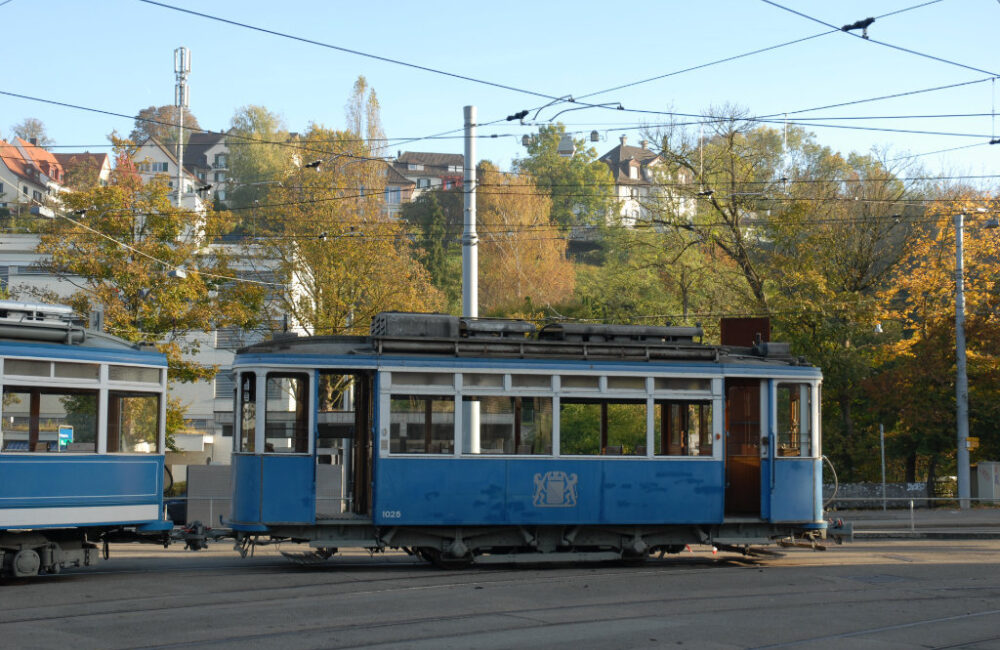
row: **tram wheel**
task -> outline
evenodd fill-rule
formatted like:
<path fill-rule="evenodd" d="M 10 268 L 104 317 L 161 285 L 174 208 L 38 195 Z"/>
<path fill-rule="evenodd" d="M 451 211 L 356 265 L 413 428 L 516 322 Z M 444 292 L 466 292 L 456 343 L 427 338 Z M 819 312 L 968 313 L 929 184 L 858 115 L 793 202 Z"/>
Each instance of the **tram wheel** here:
<path fill-rule="evenodd" d="M 472 565 L 473 559 L 471 551 L 464 556 L 456 558 L 445 555 L 441 550 L 431 547 L 421 547 L 415 550 L 418 555 L 438 568 L 445 569 L 462 569 L 467 568 Z"/>

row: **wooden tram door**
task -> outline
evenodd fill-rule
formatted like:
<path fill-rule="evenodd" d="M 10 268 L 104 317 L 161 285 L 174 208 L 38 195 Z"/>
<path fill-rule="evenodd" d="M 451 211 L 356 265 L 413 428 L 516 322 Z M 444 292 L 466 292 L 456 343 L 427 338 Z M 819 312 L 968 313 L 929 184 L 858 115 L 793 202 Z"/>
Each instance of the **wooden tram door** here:
<path fill-rule="evenodd" d="M 761 455 L 760 451 L 761 435 L 761 418 L 760 397 L 761 383 L 759 379 L 726 379 L 725 427 L 728 434 L 726 442 L 726 468 L 725 511 L 726 515 L 761 516 Z"/>

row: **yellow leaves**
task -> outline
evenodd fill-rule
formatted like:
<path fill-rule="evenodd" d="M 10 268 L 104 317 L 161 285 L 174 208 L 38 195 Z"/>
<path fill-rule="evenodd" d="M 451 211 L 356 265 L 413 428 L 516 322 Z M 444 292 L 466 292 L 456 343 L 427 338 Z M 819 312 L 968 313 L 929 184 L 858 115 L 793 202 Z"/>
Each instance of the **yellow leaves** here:
<path fill-rule="evenodd" d="M 480 301 L 483 312 L 495 312 L 504 308 L 523 309 L 532 305 L 546 306 L 563 301 L 572 294 L 575 278 L 573 265 L 566 257 L 567 242 L 549 219 L 551 200 L 539 192 L 528 175 L 502 174 L 490 166 L 482 165 L 480 183 L 493 189 L 480 197 L 477 217 L 480 236 Z"/>

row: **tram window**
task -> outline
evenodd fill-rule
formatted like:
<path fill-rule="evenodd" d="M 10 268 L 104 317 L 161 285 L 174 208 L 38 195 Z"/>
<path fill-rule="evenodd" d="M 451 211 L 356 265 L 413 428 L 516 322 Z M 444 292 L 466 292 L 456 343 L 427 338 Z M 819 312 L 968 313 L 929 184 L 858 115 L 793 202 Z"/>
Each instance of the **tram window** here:
<path fill-rule="evenodd" d="M 393 395 L 390 400 L 390 451 L 396 453 L 451 454 L 454 448 L 454 414 L 455 404 L 453 396 Z"/>
<path fill-rule="evenodd" d="M 392 381 L 393 385 L 417 386 L 445 386 L 450 387 L 454 385 L 454 375 L 446 373 L 418 372 L 392 372 Z"/>
<path fill-rule="evenodd" d="M 504 376 L 501 374 L 489 374 L 467 373 L 463 375 L 463 386 L 474 387 L 503 388 L 503 380 Z"/>
<path fill-rule="evenodd" d="M 318 379 L 317 447 L 325 449 L 339 448 L 342 439 L 354 437 L 356 422 L 354 402 L 355 376 L 326 372 L 320 372 Z"/>
<path fill-rule="evenodd" d="M 68 378 L 94 380 L 98 380 L 100 366 L 96 364 L 54 362 L 54 376 L 60 378 Z"/>
<path fill-rule="evenodd" d="M 597 390 L 599 387 L 599 377 L 595 376 L 571 376 L 562 376 L 561 381 L 561 385 L 563 389 L 578 389 Z"/>
<path fill-rule="evenodd" d="M 713 449 L 712 403 L 708 401 L 657 401 L 654 408 L 654 437 L 656 441 L 656 455 L 667 456 L 712 456 Z"/>
<path fill-rule="evenodd" d="M 463 449 L 465 453 L 492 454 L 521 454 L 530 455 L 551 453 L 552 414 L 552 398 L 532 397 L 485 396 L 465 396 L 462 402 L 467 408 L 463 410 Z M 469 416 L 478 407 L 479 430 L 474 431 L 471 425 L 473 421 Z"/>
<path fill-rule="evenodd" d="M 47 377 L 51 376 L 51 366 L 50 362 L 15 359 L 6 359 L 4 362 L 4 374 L 9 375 L 40 377 Z"/>
<path fill-rule="evenodd" d="M 161 376 L 161 370 L 156 368 L 146 368 L 130 366 L 111 365 L 109 368 L 109 380 L 114 381 L 120 381 L 159 384 Z"/>
<path fill-rule="evenodd" d="M 777 384 L 777 455 L 782 456 L 811 456 L 811 413 L 812 409 L 811 396 L 811 388 L 809 384 L 783 384 Z"/>
<path fill-rule="evenodd" d="M 107 449 L 109 453 L 158 453 L 159 423 L 159 396 L 154 394 L 128 393 L 111 391 L 109 395 L 108 418 L 108 436 Z"/>
<path fill-rule="evenodd" d="M 551 377 L 547 375 L 520 375 L 516 374 L 512 376 L 512 388 L 538 388 L 551 389 Z"/>
<path fill-rule="evenodd" d="M 240 375 L 239 399 L 240 403 L 240 435 L 237 451 L 242 452 L 253 453 L 256 448 L 255 440 L 256 420 L 256 374 L 252 372 L 245 372 Z"/>
<path fill-rule="evenodd" d="M 645 392 L 646 388 L 646 381 L 644 377 L 627 377 L 609 376 L 607 379 L 607 385 L 609 390 L 620 390 L 641 391 Z"/>
<path fill-rule="evenodd" d="M 654 385 L 656 391 L 673 390 L 704 391 L 711 390 L 711 379 L 687 378 L 655 378 Z"/>
<path fill-rule="evenodd" d="M 301 374 L 268 373 L 266 385 L 265 440 L 265 453 L 308 453 L 308 375 Z"/>
<path fill-rule="evenodd" d="M 45 452 L 56 451 L 68 449 L 71 444 L 77 447 L 74 451 L 96 451 L 98 391 L 83 391 L 55 389 L 4 387 L 2 404 L 2 451 Z"/>
<path fill-rule="evenodd" d="M 646 455 L 646 404 L 644 400 L 595 400 L 563 398 L 560 402 L 560 455 Z"/>

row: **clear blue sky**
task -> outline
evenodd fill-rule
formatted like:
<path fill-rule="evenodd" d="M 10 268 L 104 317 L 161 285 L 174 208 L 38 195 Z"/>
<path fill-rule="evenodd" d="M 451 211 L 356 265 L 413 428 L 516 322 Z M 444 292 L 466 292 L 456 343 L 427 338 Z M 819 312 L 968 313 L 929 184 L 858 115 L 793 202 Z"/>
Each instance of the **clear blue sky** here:
<path fill-rule="evenodd" d="M 258 103 L 283 116 L 290 130 L 304 130 L 310 121 L 342 128 L 345 102 L 356 76 L 365 75 L 380 98 L 385 129 L 390 138 L 418 137 L 462 128 L 462 106 L 476 104 L 482 123 L 548 102 L 543 98 L 422 71 L 229 25 L 135 0 L 12 0 L 0 5 L 6 54 L 0 90 L 125 114 L 174 101 L 173 50 L 182 44 L 192 50 L 191 109 L 205 129 L 224 130 L 238 106 Z M 492 3 L 284 0 L 162 0 L 167 4 L 301 37 L 552 96 L 582 95 L 827 31 L 826 27 L 758 0 L 649 1 L 616 4 L 578 0 L 525 3 Z M 620 102 L 625 108 L 696 113 L 724 103 L 739 104 L 755 115 L 776 114 L 878 96 L 988 78 L 1000 71 L 1000 0 L 945 0 L 878 20 L 869 28 L 870 38 L 981 69 L 976 71 L 906 53 L 839 32 L 730 62 L 591 97 L 588 102 Z M 988 80 L 953 89 L 795 115 L 793 119 L 983 113 L 978 117 L 838 121 L 854 126 L 975 134 L 974 138 L 810 127 L 821 142 L 843 152 L 887 147 L 896 155 L 978 145 L 918 159 L 933 173 L 994 174 L 1000 146 L 984 144 L 996 134 L 992 113 L 1000 91 Z M 40 118 L 57 144 L 97 150 L 112 130 L 128 134 L 132 121 L 0 95 L 0 133 L 26 117 Z M 921 4 L 921 0 L 812 2 L 805 0 L 777 0 L 783 5 L 837 26 Z M 590 109 L 565 114 L 559 119 L 580 133 L 598 129 L 608 140 L 595 145 L 603 154 L 623 132 L 638 141 L 637 125 L 663 117 Z M 507 122 L 479 130 L 504 137 L 479 141 L 478 154 L 506 166 L 521 153 L 520 136 L 534 129 Z M 389 149 L 462 152 L 460 138 L 390 145 Z M 549 108 L 538 116 L 544 122 L 557 112 Z"/>

